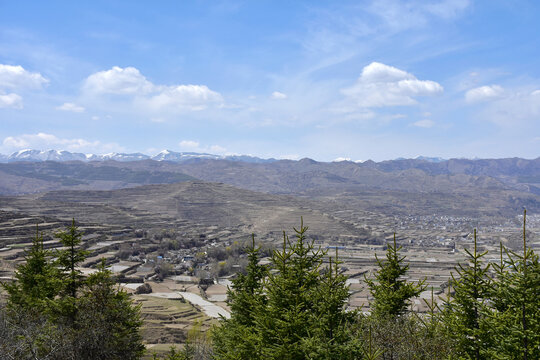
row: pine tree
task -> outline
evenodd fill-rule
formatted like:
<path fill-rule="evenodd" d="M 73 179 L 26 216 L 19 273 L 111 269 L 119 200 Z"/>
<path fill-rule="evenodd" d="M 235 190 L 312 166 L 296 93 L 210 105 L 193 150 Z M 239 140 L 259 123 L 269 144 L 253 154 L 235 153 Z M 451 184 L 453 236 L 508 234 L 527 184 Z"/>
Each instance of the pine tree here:
<path fill-rule="evenodd" d="M 65 249 L 57 252 L 57 263 L 63 275 L 65 283 L 65 294 L 73 298 L 77 298 L 77 289 L 83 284 L 81 271 L 76 268 L 80 263 L 86 259 L 87 252 L 79 248 L 79 247 L 83 233 L 79 231 L 77 225 L 76 227 L 74 218 L 71 225 L 64 231 L 58 232 L 56 235 L 62 245 Z"/>
<path fill-rule="evenodd" d="M 77 300 L 77 292 L 84 283 L 84 279 L 81 271 L 77 269 L 78 265 L 85 260 L 88 253 L 80 248 L 82 234 L 75 225 L 74 218 L 71 225 L 65 230 L 55 234 L 64 248 L 56 251 L 56 265 L 60 271 L 60 275 L 63 285 L 60 298 L 56 303 L 56 307 L 55 312 L 69 322 L 73 323 L 77 309 L 76 298 Z"/>
<path fill-rule="evenodd" d="M 263 295 L 263 281 L 268 274 L 268 267 L 264 265 L 259 265 L 260 255 L 259 257 L 260 247 L 255 247 L 255 236 L 252 234 L 252 246 L 246 249 L 248 259 L 248 263 L 246 267 L 246 273 L 239 273 L 233 281 L 233 287 L 235 291 L 229 289 L 227 303 L 231 310 L 232 318 L 240 324 L 248 326 L 252 326 L 254 321 L 254 315 L 258 307 L 265 305 L 265 299 Z"/>
<path fill-rule="evenodd" d="M 74 346 L 75 358 L 83 360 L 100 359 L 116 360 L 127 359 L 137 359 L 141 357 L 145 349 L 140 331 L 142 324 L 140 316 L 140 306 L 135 306 L 129 296 L 125 291 L 118 289 L 110 271 L 106 269 L 104 259 L 96 272 L 89 276 L 81 290 L 81 295 L 77 300 L 77 310 L 74 331 Z"/>
<path fill-rule="evenodd" d="M 524 211 L 523 222 L 523 256 L 506 248 L 507 262 L 502 261 L 502 244 L 501 248 L 501 263 L 497 268 L 497 277 L 495 281 L 495 292 L 492 298 L 494 305 L 494 313 L 490 322 L 492 328 L 494 340 L 493 345 L 489 352 L 491 357 L 497 359 L 523 359 L 527 360 L 540 358 L 540 265 L 538 255 L 531 249 L 527 247 L 526 238 L 526 211 Z"/>
<path fill-rule="evenodd" d="M 263 285 L 263 280 L 268 274 L 268 267 L 259 264 L 260 256 L 260 248 L 255 246 L 254 234 L 252 237 L 252 246 L 246 249 L 248 257 L 248 264 L 246 268 L 246 274 L 238 273 L 227 293 L 227 303 L 231 311 L 231 319 L 222 318 L 221 323 L 219 328 L 214 328 L 212 332 L 212 338 L 214 345 L 215 358 L 219 359 L 257 359 L 261 355 L 257 353 L 258 335 L 256 331 L 255 318 L 256 314 L 264 309 L 266 302 Z"/>
<path fill-rule="evenodd" d="M 456 268 L 457 276 L 451 275 L 454 292 L 454 296 L 445 302 L 443 310 L 443 320 L 449 337 L 455 339 L 458 355 L 477 360 L 490 358 L 486 355 L 490 345 L 489 328 L 487 324 L 487 315 L 489 311 L 487 301 L 491 293 L 491 282 L 488 275 L 489 265 L 484 266 L 482 259 L 488 251 L 479 253 L 477 247 L 476 228 L 474 234 L 474 252 L 464 249 L 468 257 L 467 265 L 459 264 Z"/>
<path fill-rule="evenodd" d="M 355 354 L 359 354 L 362 348 L 362 344 L 360 340 L 352 336 L 352 326 L 356 321 L 359 314 L 355 311 L 345 311 L 350 296 L 349 291 L 349 287 L 346 283 L 348 277 L 338 271 L 341 263 L 338 258 L 337 247 L 334 259 L 330 256 L 328 260 L 329 264 L 323 271 L 314 299 L 314 315 L 313 323 L 316 324 L 310 332 L 310 336 L 304 342 L 305 353 L 309 354 L 309 358 L 334 359 L 344 359 L 355 358 Z"/>
<path fill-rule="evenodd" d="M 15 280 L 11 283 L 2 283 L 2 287 L 8 292 L 8 304 L 11 308 L 15 307 L 22 309 L 20 310 L 37 312 L 41 311 L 48 306 L 50 301 L 57 295 L 61 284 L 58 279 L 59 272 L 50 259 L 51 255 L 50 251 L 44 249 L 43 242 L 43 236 L 39 232 L 38 226 L 36 224 L 36 234 L 31 247 L 25 255 L 25 262 L 19 265 L 15 273 Z"/>
<path fill-rule="evenodd" d="M 296 242 L 292 243 L 284 232 L 283 239 L 283 247 L 281 251 L 275 251 L 272 255 L 272 264 L 275 271 L 271 273 L 266 282 L 268 304 L 264 314 L 259 314 L 263 356 L 264 358 L 279 359 L 305 359 L 303 350 L 300 345 L 302 340 L 308 338 L 311 312 L 313 311 L 315 293 L 319 280 L 319 273 L 323 260 L 324 255 L 321 249 L 315 249 L 312 243 L 306 241 L 306 234 L 307 229 L 302 223 L 300 229 L 293 229 L 296 233 Z"/>
<path fill-rule="evenodd" d="M 349 295 L 344 276 L 339 273 L 338 264 L 335 260 L 326 268 L 323 261 L 326 253 L 306 237 L 307 228 L 302 223 L 299 229 L 294 229 L 296 241 L 290 241 L 286 234 L 283 235 L 283 248 L 272 253 L 270 271 L 263 270 L 258 263 L 258 253 L 251 252 L 248 273 L 234 283 L 231 296 L 231 320 L 222 320 L 222 325 L 214 330 L 214 349 L 217 359 L 353 359 L 360 354 L 360 347 L 347 327 L 354 321 L 356 315 L 345 311 Z M 244 308 L 239 307 L 240 304 L 245 304 Z"/>
<path fill-rule="evenodd" d="M 376 260 L 379 268 L 375 276 L 375 280 L 365 277 L 366 282 L 374 299 L 370 305 L 374 316 L 386 318 L 394 318 L 405 313 L 409 307 L 411 298 L 418 296 L 421 292 L 425 290 L 424 279 L 415 284 L 407 281 L 403 278 L 407 273 L 409 268 L 409 264 L 403 264 L 405 256 L 401 257 L 399 253 L 402 247 L 397 248 L 395 232 L 393 244 L 388 244 L 386 255 L 386 261 L 381 261 L 376 255 Z"/>
<path fill-rule="evenodd" d="M 101 359 L 105 360 L 126 359 L 139 359 L 142 355 L 144 348 L 139 330 L 142 323 L 140 319 L 139 308 L 133 305 L 128 294 L 116 288 L 115 283 L 103 262 L 96 273 L 84 280 L 76 268 L 77 264 L 83 260 L 86 253 L 78 248 L 81 235 L 73 223 L 67 230 L 58 234 L 66 249 L 56 252 L 58 258 L 55 262 L 50 260 L 52 253 L 44 249 L 42 236 L 37 233 L 32 246 L 26 256 L 26 262 L 18 266 L 14 281 L 10 284 L 1 284 L 7 289 L 8 297 L 9 311 L 3 313 L 0 329 L 11 342 L 10 347 L 0 340 L 0 359 L 5 355 L 18 359 Z"/>

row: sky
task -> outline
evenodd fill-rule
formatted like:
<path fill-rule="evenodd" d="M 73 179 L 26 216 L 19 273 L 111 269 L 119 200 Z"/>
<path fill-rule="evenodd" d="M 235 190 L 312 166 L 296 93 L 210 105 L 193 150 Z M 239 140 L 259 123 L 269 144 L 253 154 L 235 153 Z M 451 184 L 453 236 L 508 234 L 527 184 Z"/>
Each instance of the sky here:
<path fill-rule="evenodd" d="M 7 154 L 23 149 L 52 149 L 86 153 L 141 152 L 152 155 L 164 149 L 222 154 L 247 154 L 262 157 L 298 159 L 306 157 L 321 161 L 341 159 L 377 161 L 401 157 L 486 158 L 521 157 L 532 159 L 540 156 L 540 1 L 530 0 L 306 1 L 11 1 L 0 0 L 0 153 Z"/>

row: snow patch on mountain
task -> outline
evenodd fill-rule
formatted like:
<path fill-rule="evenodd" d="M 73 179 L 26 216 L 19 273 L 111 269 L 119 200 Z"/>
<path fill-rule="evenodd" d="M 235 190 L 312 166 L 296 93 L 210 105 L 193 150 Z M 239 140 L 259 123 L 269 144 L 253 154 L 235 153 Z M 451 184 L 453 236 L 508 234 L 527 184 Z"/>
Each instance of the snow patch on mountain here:
<path fill-rule="evenodd" d="M 60 162 L 67 161 L 82 161 L 86 162 L 93 161 L 118 161 L 122 162 L 147 160 L 181 162 L 200 159 L 223 160 L 258 163 L 277 161 L 274 159 L 263 159 L 247 155 L 230 155 L 224 156 L 205 153 L 185 152 L 176 152 L 169 150 L 164 150 L 153 156 L 151 156 L 141 153 L 120 153 L 94 154 L 72 153 L 67 151 L 47 150 L 44 151 L 31 149 L 25 149 L 16 152 L 8 156 L 0 153 L 0 162 L 18 162 L 22 161 L 31 162 L 54 161 Z"/>

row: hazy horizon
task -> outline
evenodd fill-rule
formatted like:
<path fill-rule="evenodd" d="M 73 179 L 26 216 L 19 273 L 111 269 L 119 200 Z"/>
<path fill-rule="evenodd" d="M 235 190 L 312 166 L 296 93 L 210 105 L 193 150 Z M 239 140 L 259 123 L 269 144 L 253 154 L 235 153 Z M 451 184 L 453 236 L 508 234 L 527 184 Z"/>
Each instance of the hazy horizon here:
<path fill-rule="evenodd" d="M 154 154 L 163 149 L 179 152 L 249 155 L 265 158 L 311 158 L 322 162 L 342 158 L 377 161 L 422 156 L 448 158 L 537 158 L 540 154 L 540 53 L 535 34 L 540 32 L 540 4 L 534 1 L 482 2 L 465 0 L 405 1 L 381 1 L 307 2 L 252 2 L 230 1 L 177 3 L 169 0 L 155 4 L 125 1 L 84 3 L 63 1 L 26 3 L 0 2 L 0 153 L 8 155 L 22 149 L 51 149 L 100 154 L 113 152 Z"/>

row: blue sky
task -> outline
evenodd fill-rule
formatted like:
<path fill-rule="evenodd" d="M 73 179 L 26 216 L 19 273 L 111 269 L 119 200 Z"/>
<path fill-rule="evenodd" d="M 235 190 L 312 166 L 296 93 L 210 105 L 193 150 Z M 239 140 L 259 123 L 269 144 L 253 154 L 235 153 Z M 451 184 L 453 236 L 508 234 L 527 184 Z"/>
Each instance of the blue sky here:
<path fill-rule="evenodd" d="M 500 158 L 516 156 L 528 158 L 540 157 L 540 1 L 459 0 L 415 1 L 111 1 L 0 1 L 0 154 L 27 148 L 68 150 L 87 153 L 138 152 L 153 154 L 163 149 L 299 159 L 306 156 L 323 162 L 341 158 L 357 160 L 423 156 Z"/>

